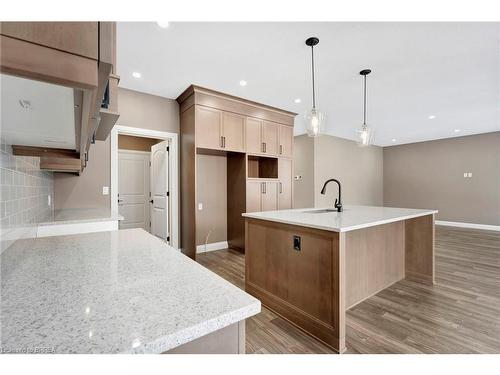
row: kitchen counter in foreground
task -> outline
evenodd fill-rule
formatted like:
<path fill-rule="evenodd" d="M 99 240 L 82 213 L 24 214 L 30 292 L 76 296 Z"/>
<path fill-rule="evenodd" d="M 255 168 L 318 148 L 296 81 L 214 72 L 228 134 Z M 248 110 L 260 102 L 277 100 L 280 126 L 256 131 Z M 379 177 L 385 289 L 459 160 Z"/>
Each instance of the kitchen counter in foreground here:
<path fill-rule="evenodd" d="M 160 353 L 184 346 L 236 326 L 236 335 L 244 334 L 244 319 L 261 312 L 259 301 L 148 233 L 141 229 L 124 230 L 76 235 L 19 240 L 1 254 L 1 348 L 4 353 L 45 348 L 50 352 L 64 353 Z M 229 338 L 235 338 L 232 330 Z M 227 332 L 218 337 L 227 337 Z M 209 345 L 202 346 L 209 351 Z"/>

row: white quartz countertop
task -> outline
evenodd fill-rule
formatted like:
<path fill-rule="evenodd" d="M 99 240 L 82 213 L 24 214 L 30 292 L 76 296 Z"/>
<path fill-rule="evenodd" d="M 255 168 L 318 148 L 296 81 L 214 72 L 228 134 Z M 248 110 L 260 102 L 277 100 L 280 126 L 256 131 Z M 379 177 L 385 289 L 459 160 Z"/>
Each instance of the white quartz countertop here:
<path fill-rule="evenodd" d="M 345 206 L 343 212 L 314 212 L 328 209 L 326 208 L 307 208 L 287 210 L 246 213 L 242 215 L 246 217 L 276 222 L 307 227 L 323 230 L 338 232 L 344 232 L 398 221 L 437 213 L 437 210 L 417 209 L 385 207 L 365 206 Z"/>
<path fill-rule="evenodd" d="M 140 228 L 106 232 L 19 240 L 1 254 L 1 304 L 0 317 L 1 325 L 0 346 L 3 352 L 42 349 L 57 353 L 160 353 L 247 318 L 260 312 L 261 302 Z"/>
<path fill-rule="evenodd" d="M 71 209 L 55 210 L 52 217 L 49 218 L 43 222 L 37 224 L 40 226 L 53 225 L 82 223 L 105 221 L 119 221 L 125 219 L 119 214 L 110 209 L 100 208 L 81 208 L 77 209 Z"/>

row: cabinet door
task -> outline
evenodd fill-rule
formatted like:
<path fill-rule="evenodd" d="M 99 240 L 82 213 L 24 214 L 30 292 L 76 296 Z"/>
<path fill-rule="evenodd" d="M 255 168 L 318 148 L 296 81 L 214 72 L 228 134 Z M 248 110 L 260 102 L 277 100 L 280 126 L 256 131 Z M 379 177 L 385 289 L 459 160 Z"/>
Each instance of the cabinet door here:
<path fill-rule="evenodd" d="M 221 149 L 222 144 L 221 131 L 221 111 L 216 110 L 204 107 L 196 106 L 196 118 L 195 122 L 196 130 L 196 147 L 199 147 L 211 149 Z"/>
<path fill-rule="evenodd" d="M 278 129 L 279 125 L 274 123 L 268 122 L 263 122 L 262 129 L 262 141 L 264 144 L 264 153 L 267 155 L 278 155 L 278 140 L 279 136 L 278 135 L 279 131 Z"/>
<path fill-rule="evenodd" d="M 264 182 L 264 187 L 262 195 L 262 211 L 271 211 L 278 210 L 278 182 Z"/>
<path fill-rule="evenodd" d="M 247 181 L 246 204 L 246 212 L 261 212 L 261 199 L 263 188 L 263 183 L 259 181 Z"/>
<path fill-rule="evenodd" d="M 293 127 L 284 125 L 279 125 L 279 152 L 280 156 L 289 157 L 293 157 Z"/>
<path fill-rule="evenodd" d="M 292 159 L 279 158 L 278 165 L 279 184 L 278 187 L 278 204 L 279 210 L 290 209 L 293 207 L 292 200 L 292 176 L 293 172 L 292 165 Z"/>
<path fill-rule="evenodd" d="M 243 116 L 226 112 L 223 112 L 222 123 L 223 149 L 231 151 L 245 152 L 245 117 Z"/>
<path fill-rule="evenodd" d="M 253 118 L 247 117 L 246 122 L 246 153 L 252 153 L 257 154 L 262 153 L 263 148 L 262 143 L 261 129 L 262 127 L 262 121 Z"/>

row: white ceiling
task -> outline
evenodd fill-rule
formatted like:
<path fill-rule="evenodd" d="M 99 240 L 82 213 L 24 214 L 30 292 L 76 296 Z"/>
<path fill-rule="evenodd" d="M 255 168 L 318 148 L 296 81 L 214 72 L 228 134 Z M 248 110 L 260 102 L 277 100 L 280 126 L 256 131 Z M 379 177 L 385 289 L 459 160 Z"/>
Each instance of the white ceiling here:
<path fill-rule="evenodd" d="M 0 105 L 1 110 L 0 127 L 2 138 L 6 140 L 9 144 L 70 149 L 75 149 L 74 90 L 66 87 L 0 74 Z M 21 105 L 19 100 L 28 100 L 31 104 L 31 108 L 24 109 Z"/>
<path fill-rule="evenodd" d="M 375 144 L 382 146 L 495 131 L 500 130 L 500 41 L 500 23 L 171 23 L 165 30 L 154 23 L 134 23 L 118 23 L 117 49 L 118 70 L 122 87 L 171 98 L 175 98 L 192 83 L 296 112 L 295 134 L 304 133 L 303 113 L 311 106 L 310 48 L 303 43 L 308 36 L 318 36 L 321 43 L 315 48 L 317 95 L 317 105 L 326 115 L 325 133 L 352 140 L 362 121 L 362 81 L 359 71 L 365 68 L 373 69 L 368 78 L 368 123 L 375 128 Z M 138 79 L 131 76 L 135 70 L 143 76 Z M 238 84 L 242 79 L 249 83 L 245 88 Z M 293 103 L 295 98 L 302 98 L 302 104 Z M 432 121 L 427 118 L 432 115 L 437 116 Z"/>

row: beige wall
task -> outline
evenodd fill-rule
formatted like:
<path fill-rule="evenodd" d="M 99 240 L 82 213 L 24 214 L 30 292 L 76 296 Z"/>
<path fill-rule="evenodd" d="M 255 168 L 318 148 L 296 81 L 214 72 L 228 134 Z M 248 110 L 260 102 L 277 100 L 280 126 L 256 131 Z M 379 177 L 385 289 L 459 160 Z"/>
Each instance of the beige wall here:
<path fill-rule="evenodd" d="M 208 155 L 198 154 L 196 162 L 197 174 L 197 204 L 203 203 L 203 210 L 197 211 L 196 242 L 197 245 L 205 244 L 208 235 L 208 243 L 213 243 L 227 240 L 227 158 L 223 156 Z"/>
<path fill-rule="evenodd" d="M 382 148 L 374 146 L 367 148 L 359 148 L 355 142 L 336 137 L 325 135 L 315 138 L 310 138 L 305 135 L 295 137 L 294 150 L 295 175 L 301 174 L 304 180 L 294 182 L 294 203 L 296 208 L 332 206 L 338 194 L 336 183 L 329 185 L 324 196 L 319 193 L 325 181 L 331 178 L 337 178 L 342 183 L 342 201 L 344 205 L 370 205 L 383 206 L 383 152 Z"/>
<path fill-rule="evenodd" d="M 294 176 L 301 176 L 301 179 L 293 181 L 294 201 L 294 208 L 299 208 L 314 207 L 314 138 L 304 135 L 294 137 Z"/>
<path fill-rule="evenodd" d="M 90 207 L 110 207 L 110 195 L 102 196 L 102 186 L 110 186 L 111 175 L 110 166 L 110 137 L 105 141 L 98 141 L 90 148 L 88 165 L 80 176 L 58 173 L 54 173 L 54 203 L 55 209 Z M 117 124 L 121 125 L 161 131 L 179 133 L 179 111 L 177 101 L 121 88 L 118 93 L 118 103 L 120 115 Z"/>
<path fill-rule="evenodd" d="M 440 210 L 437 216 L 439 220 L 481 224 L 500 225 L 500 132 L 430 141 L 384 148 L 384 205 L 417 208 L 431 208 Z M 472 178 L 463 178 L 463 172 L 472 172 Z"/>

